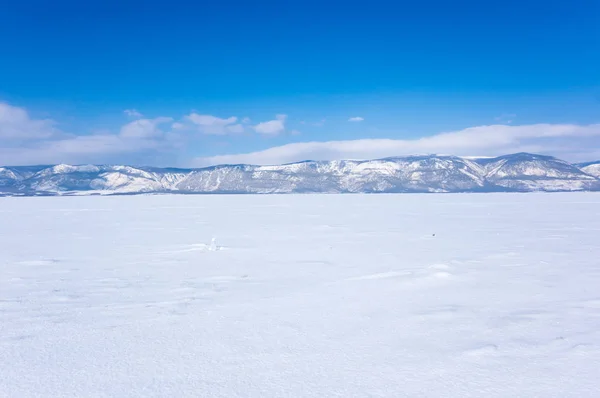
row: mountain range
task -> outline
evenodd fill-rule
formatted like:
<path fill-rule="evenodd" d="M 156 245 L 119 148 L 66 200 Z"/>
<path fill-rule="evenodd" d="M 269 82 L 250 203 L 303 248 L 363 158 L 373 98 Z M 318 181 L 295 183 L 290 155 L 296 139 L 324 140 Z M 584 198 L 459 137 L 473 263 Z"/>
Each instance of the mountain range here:
<path fill-rule="evenodd" d="M 369 160 L 307 161 L 273 166 L 241 165 L 223 165 L 194 169 L 139 167 L 123 165 L 57 165 L 0 167 L 0 196 L 79 195 L 108 194 L 173 193 L 203 194 L 214 193 L 246 194 L 303 193 L 376 193 L 465 192 L 600 191 L 600 161 L 578 164 L 570 163 L 553 157 L 527 153 L 518 153 L 491 158 L 474 158 L 440 155 L 408 156 Z"/>

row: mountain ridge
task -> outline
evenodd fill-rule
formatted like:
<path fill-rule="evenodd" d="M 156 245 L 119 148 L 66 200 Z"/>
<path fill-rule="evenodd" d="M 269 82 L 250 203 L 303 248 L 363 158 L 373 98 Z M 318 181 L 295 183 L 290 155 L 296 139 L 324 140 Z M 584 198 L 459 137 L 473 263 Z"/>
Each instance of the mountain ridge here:
<path fill-rule="evenodd" d="M 0 195 L 9 196 L 175 193 L 190 194 L 230 193 L 243 194 L 320 193 L 422 193 L 479 192 L 531 192 L 600 191 L 600 161 L 575 164 L 550 156 L 527 153 L 516 153 L 492 158 L 462 157 L 450 155 L 421 155 L 397 156 L 368 160 L 303 161 L 276 165 L 224 164 L 201 168 L 167 168 L 121 165 L 52 165 L 0 167 Z"/>

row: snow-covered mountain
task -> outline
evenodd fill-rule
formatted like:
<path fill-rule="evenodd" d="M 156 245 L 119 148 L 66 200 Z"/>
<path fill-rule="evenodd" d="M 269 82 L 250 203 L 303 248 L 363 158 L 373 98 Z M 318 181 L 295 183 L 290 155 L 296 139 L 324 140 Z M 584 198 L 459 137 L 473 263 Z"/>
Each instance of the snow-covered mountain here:
<path fill-rule="evenodd" d="M 591 162 L 580 164 L 578 165 L 581 170 L 590 175 L 600 178 L 600 161 L 594 161 L 596 162 Z"/>
<path fill-rule="evenodd" d="M 121 165 L 63 165 L 16 167 L 0 167 L 0 194 L 7 195 L 110 194 L 159 193 L 307 193 L 311 192 L 334 193 L 423 192 L 484 192 L 575 191 L 600 191 L 600 162 L 575 165 L 553 157 L 524 153 L 520 153 L 492 158 L 466 158 L 436 155 L 396 157 L 375 160 L 309 161 L 273 166 L 235 165 L 223 165 L 197 169 L 185 169 L 136 167 Z"/>

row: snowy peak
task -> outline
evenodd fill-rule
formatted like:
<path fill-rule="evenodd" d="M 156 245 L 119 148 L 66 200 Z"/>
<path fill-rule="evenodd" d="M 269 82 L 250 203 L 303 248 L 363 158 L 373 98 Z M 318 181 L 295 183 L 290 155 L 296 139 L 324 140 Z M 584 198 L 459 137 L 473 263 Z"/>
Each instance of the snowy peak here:
<path fill-rule="evenodd" d="M 478 160 L 486 169 L 485 179 L 490 183 L 508 190 L 523 191 L 559 191 L 592 190 L 597 188 L 598 180 L 594 177 L 587 174 L 576 166 L 554 157 L 525 153 L 517 153 L 496 158 Z"/>
<path fill-rule="evenodd" d="M 600 178 L 600 161 L 595 161 L 597 162 L 585 163 L 580 165 L 581 170 L 588 174 L 597 178 Z"/>
<path fill-rule="evenodd" d="M 60 164 L 42 170 L 36 174 L 39 177 L 45 177 L 53 175 L 63 174 L 78 173 L 96 173 L 100 171 L 100 167 L 93 165 L 84 165 L 76 166 L 64 164 Z"/>
<path fill-rule="evenodd" d="M 19 176 L 12 170 L 8 168 L 0 167 L 0 180 L 4 180 L 8 181 L 17 180 L 19 179 Z"/>
<path fill-rule="evenodd" d="M 510 178 L 536 177 L 551 178 L 574 178 L 581 177 L 585 178 L 577 167 L 566 162 L 553 157 L 529 154 L 525 153 L 503 156 L 493 159 L 487 159 L 480 162 L 486 165 L 487 173 L 486 177 L 495 179 Z"/>
<path fill-rule="evenodd" d="M 151 167 L 136 167 L 125 165 L 59 165 L 22 167 L 0 167 L 0 194 L 9 195 L 106 194 L 157 193 L 175 192 L 184 193 L 371 193 L 416 192 L 464 192 L 593 191 L 600 190 L 600 162 L 575 165 L 553 157 L 526 153 L 519 153 L 493 158 L 472 158 L 443 155 L 429 155 L 394 157 L 371 160 L 308 161 L 279 165 L 260 166 L 252 165 L 221 165 L 198 169 L 166 169 Z"/>

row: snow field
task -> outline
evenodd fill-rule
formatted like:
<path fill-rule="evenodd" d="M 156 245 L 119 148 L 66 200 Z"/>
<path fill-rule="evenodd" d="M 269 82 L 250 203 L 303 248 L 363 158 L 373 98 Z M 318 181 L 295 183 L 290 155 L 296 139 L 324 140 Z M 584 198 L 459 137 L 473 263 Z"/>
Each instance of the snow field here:
<path fill-rule="evenodd" d="M 0 198 L 0 396 L 13 397 L 189 397 L 538 397 L 597 397 L 600 384 L 600 193 L 544 194 L 184 196 Z"/>

